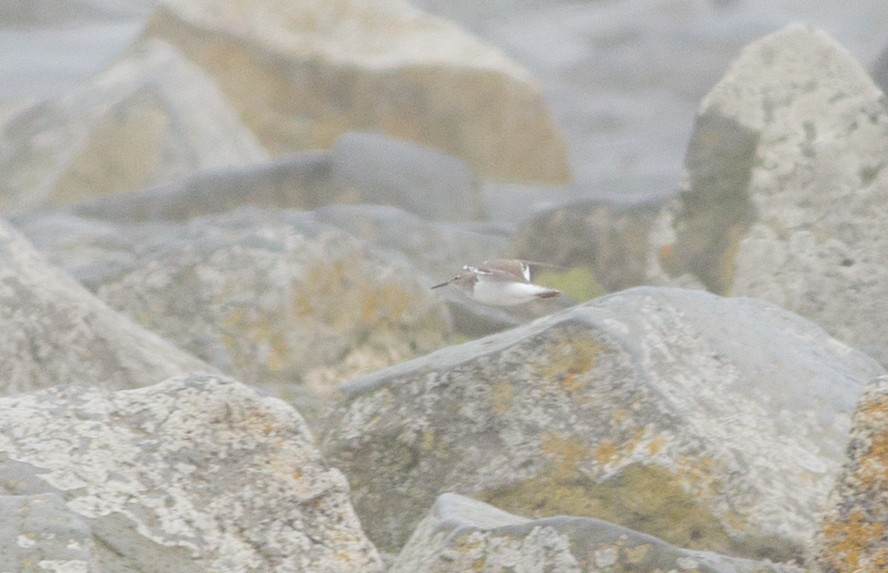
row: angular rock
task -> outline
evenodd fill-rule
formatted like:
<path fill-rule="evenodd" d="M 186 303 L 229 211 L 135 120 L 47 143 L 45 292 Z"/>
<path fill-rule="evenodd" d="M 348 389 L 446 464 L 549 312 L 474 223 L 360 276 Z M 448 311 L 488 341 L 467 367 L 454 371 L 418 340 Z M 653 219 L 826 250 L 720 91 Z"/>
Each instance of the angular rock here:
<path fill-rule="evenodd" d="M 825 34 L 802 25 L 789 26 L 748 46 L 702 103 L 686 158 L 686 175 L 679 198 L 656 225 L 651 275 L 670 284 L 698 285 L 720 294 L 752 296 L 769 300 L 817 322 L 838 338 L 863 349 L 888 364 L 888 347 L 884 343 L 883 301 L 888 295 L 888 235 L 882 232 L 888 200 L 888 116 L 884 96 L 858 63 Z"/>
<path fill-rule="evenodd" d="M 93 196 L 120 192 L 178 178 L 197 170 L 255 162 L 266 158 L 267 154 L 256 138 L 244 127 L 211 78 L 181 55 L 175 48 L 159 40 L 147 41 L 110 67 L 90 84 L 59 99 L 35 105 L 7 121 L 0 136 L 0 208 L 7 210 L 70 202 Z"/>
<path fill-rule="evenodd" d="M 380 557 L 364 535 L 348 499 L 348 486 L 342 474 L 324 464 L 300 415 L 281 401 L 263 396 L 241 384 L 214 377 L 193 375 L 168 380 L 147 388 L 116 392 L 68 385 L 0 401 L 0 493 L 17 495 L 53 492 L 63 497 L 69 509 L 91 525 L 94 556 L 103 571 L 286 571 L 325 572 L 382 571 Z"/>
<path fill-rule="evenodd" d="M 215 77 L 248 125 L 273 153 L 330 146 L 345 131 L 377 131 L 438 149 L 459 158 L 484 176 L 502 179 L 563 182 L 570 177 L 566 149 L 538 87 L 528 74 L 500 51 L 481 42 L 442 19 L 428 16 L 400 0 L 366 3 L 353 0 L 321 0 L 294 2 L 283 0 L 223 1 L 215 0 L 163 0 L 146 27 L 145 38 L 159 37 L 171 42 Z"/>
<path fill-rule="evenodd" d="M 457 494 L 445 493 L 438 497 L 430 512 L 422 521 L 390 569 L 388 573 L 458 573 L 475 570 L 510 571 L 517 566 L 529 571 L 556 571 L 560 573 L 609 572 L 658 573 L 664 571 L 695 571 L 710 573 L 801 573 L 802 569 L 783 565 L 732 558 L 708 552 L 692 551 L 675 547 L 653 537 L 596 519 L 564 516 L 533 520 L 510 514 L 484 503 Z"/>
<path fill-rule="evenodd" d="M 888 476 L 888 377 L 883 376 L 871 381 L 854 414 L 854 427 L 848 450 L 848 458 L 830 496 L 831 507 L 822 520 L 813 551 L 813 560 L 820 572 L 827 573 L 853 572 L 874 573 L 888 570 Z"/>
<path fill-rule="evenodd" d="M 293 399 L 305 390 L 300 383 L 323 394 L 335 383 L 445 346 L 453 330 L 444 304 L 429 287 L 432 281 L 421 281 L 405 262 L 377 253 L 366 244 L 332 226 L 318 222 L 311 213 L 243 208 L 223 214 L 194 219 L 185 223 L 112 224 L 57 215 L 26 222 L 24 228 L 75 276 L 87 281 L 107 304 L 247 384 L 258 384 L 276 396 Z"/>
<path fill-rule="evenodd" d="M 829 488 L 842 462 L 851 412 L 866 381 L 883 370 L 875 361 L 829 337 L 821 328 L 767 303 L 751 299 L 723 299 L 709 293 L 674 289 L 638 288 L 610 295 L 503 333 L 439 351 L 342 385 L 342 400 L 327 414 L 321 443 L 328 460 L 349 476 L 355 504 L 369 535 L 382 550 L 398 550 L 438 493 L 459 491 L 513 512 L 538 517 L 566 514 L 593 516 L 646 532 L 680 546 L 779 560 L 797 557 L 815 529 L 815 515 L 823 509 Z"/>
<path fill-rule="evenodd" d="M 111 388 L 132 388 L 155 382 L 158 376 L 168 377 L 195 370 L 212 371 L 211 367 L 120 315 L 87 291 L 73 279 L 47 263 L 20 234 L 0 221 L 0 351 L 0 396 L 74 382 L 97 384 Z"/>
<path fill-rule="evenodd" d="M 96 571 L 92 558 L 92 538 L 89 526 L 84 518 L 67 508 L 62 497 L 54 493 L 31 495 L 0 496 L 0 571 Z"/>

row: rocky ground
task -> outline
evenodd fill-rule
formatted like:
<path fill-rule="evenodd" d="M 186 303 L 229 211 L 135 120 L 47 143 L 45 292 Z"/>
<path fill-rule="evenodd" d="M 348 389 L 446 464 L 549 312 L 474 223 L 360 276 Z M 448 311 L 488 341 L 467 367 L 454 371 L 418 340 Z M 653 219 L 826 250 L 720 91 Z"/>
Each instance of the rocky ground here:
<path fill-rule="evenodd" d="M 888 349 L 884 341 L 888 248 L 882 222 L 888 217 L 888 60 L 885 2 L 862 2 L 853 10 L 812 3 L 808 26 L 778 3 L 736 2 L 461 2 L 221 0 L 82 1 L 54 10 L 51 1 L 3 17 L 11 26 L 0 38 L 104 21 L 131 32 L 106 65 L 58 75 L 69 87 L 4 100 L 0 122 L 0 571 L 611 572 L 874 572 L 888 570 Z M 466 263 L 501 256 L 547 261 L 534 280 L 564 291 L 564 297 L 509 309 L 478 306 L 449 289 L 430 290 Z"/>

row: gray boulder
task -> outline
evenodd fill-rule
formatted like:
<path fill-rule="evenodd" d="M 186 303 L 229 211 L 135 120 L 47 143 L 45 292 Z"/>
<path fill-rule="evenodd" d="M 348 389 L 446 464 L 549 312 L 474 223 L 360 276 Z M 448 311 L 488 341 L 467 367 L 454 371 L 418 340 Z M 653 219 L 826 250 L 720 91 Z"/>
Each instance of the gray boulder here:
<path fill-rule="evenodd" d="M 592 518 L 564 516 L 533 520 L 510 514 L 487 504 L 457 494 L 445 493 L 438 497 L 433 507 L 417 528 L 391 567 L 388 573 L 460 573 L 471 570 L 510 571 L 516 566 L 528 571 L 556 571 L 560 573 L 596 573 L 602 571 L 613 573 L 658 573 L 664 571 L 696 571 L 702 573 L 802 573 L 801 568 L 734 558 L 713 553 L 685 550 L 638 532 Z"/>
<path fill-rule="evenodd" d="M 652 240 L 651 278 L 672 284 L 701 286 L 719 294 L 752 296 L 768 300 L 817 322 L 833 335 L 868 352 L 888 364 L 888 348 L 884 341 L 884 300 L 888 294 L 888 235 L 882 232 L 888 201 L 888 115 L 883 94 L 851 55 L 823 33 L 802 25 L 793 25 L 749 45 L 702 102 L 686 159 L 686 174 L 680 196 L 657 223 Z"/>
<path fill-rule="evenodd" d="M 90 544 L 84 540 L 84 523 L 90 527 L 91 555 L 78 554 L 72 544 L 68 559 L 91 560 L 95 571 L 254 571 L 325 572 L 382 571 L 382 564 L 374 546 L 365 538 L 348 498 L 348 486 L 342 474 L 326 465 L 316 450 L 308 428 L 297 412 L 279 400 L 262 396 L 242 384 L 214 377 L 193 375 L 171 379 L 147 388 L 118 392 L 69 385 L 0 401 L 0 491 L 4 495 L 57 494 L 76 518 L 61 512 L 62 522 L 54 526 L 50 520 L 61 511 L 36 513 L 29 502 L 35 523 L 20 527 L 24 543 L 33 543 L 32 554 L 58 552 L 58 540 L 34 537 L 33 529 L 58 530 L 88 550 Z"/>
<path fill-rule="evenodd" d="M 509 511 L 537 518 L 562 514 L 593 516 L 651 534 L 683 547 L 782 560 L 799 556 L 816 528 L 815 515 L 825 507 L 827 493 L 843 459 L 851 411 L 866 381 L 883 370 L 875 361 L 829 337 L 822 329 L 773 305 L 753 299 L 724 299 L 704 292 L 647 287 L 610 295 L 509 331 L 443 350 L 343 384 L 341 400 L 326 414 L 321 443 L 328 460 L 348 475 L 357 509 L 371 538 L 386 552 L 399 549 L 439 493 L 456 490 Z"/>
<path fill-rule="evenodd" d="M 210 366 L 141 327 L 114 311 L 70 277 L 52 266 L 17 232 L 4 222 L 0 222 L 0 355 L 0 395 L 31 391 L 65 383 L 97 384 L 111 388 L 134 388 L 155 382 L 158 376 L 168 377 L 195 370 L 213 370 Z"/>
<path fill-rule="evenodd" d="M 369 133 L 346 133 L 339 137 L 332 153 L 333 183 L 335 193 L 355 203 L 368 203 L 395 206 L 432 220 L 454 220 L 477 219 L 482 215 L 480 188 L 462 161 L 439 152 L 379 134 Z"/>
<path fill-rule="evenodd" d="M 269 161 L 249 165 L 207 170 L 173 182 L 114 196 L 90 199 L 67 206 L 65 210 L 83 216 L 119 221 L 146 220 L 179 220 L 223 212 L 247 204 L 259 206 L 311 210 L 327 205 L 340 203 L 351 204 L 362 203 L 394 206 L 433 220 L 465 220 L 478 218 L 481 214 L 480 191 L 472 175 L 461 161 L 430 149 L 378 134 L 348 133 L 340 137 L 332 151 L 317 151 L 292 154 Z"/>
<path fill-rule="evenodd" d="M 405 261 L 386 256 L 337 228 L 317 221 L 311 213 L 245 208 L 179 223 L 110 223 L 57 214 L 20 220 L 23 227 L 48 254 L 76 277 L 88 282 L 105 303 L 245 383 L 257 384 L 277 396 L 289 399 L 328 393 L 337 382 L 441 348 L 453 333 L 446 306 Z"/>

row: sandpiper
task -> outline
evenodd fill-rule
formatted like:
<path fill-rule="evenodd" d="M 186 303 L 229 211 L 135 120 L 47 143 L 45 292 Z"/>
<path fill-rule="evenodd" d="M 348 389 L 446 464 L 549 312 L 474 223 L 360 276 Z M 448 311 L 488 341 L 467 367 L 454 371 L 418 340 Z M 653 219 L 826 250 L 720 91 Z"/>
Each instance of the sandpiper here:
<path fill-rule="evenodd" d="M 561 295 L 560 291 L 530 283 L 530 264 L 540 264 L 516 259 L 491 259 L 477 265 L 464 265 L 463 271 L 448 281 L 431 287 L 432 289 L 451 285 L 473 300 L 482 304 L 502 306 L 512 306 Z"/>

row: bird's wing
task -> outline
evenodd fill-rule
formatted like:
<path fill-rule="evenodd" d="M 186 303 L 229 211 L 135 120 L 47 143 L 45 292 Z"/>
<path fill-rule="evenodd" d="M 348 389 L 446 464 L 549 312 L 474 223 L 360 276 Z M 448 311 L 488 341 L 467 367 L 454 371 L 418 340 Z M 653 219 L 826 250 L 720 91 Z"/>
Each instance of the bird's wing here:
<path fill-rule="evenodd" d="M 528 265 L 522 261 L 518 260 L 502 259 L 494 259 L 485 261 L 477 267 L 476 272 L 486 275 L 496 275 L 504 280 L 511 280 L 521 282 L 530 282 L 530 269 Z"/>

